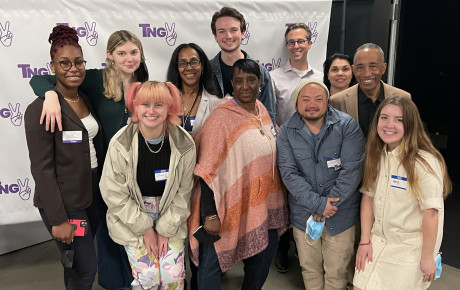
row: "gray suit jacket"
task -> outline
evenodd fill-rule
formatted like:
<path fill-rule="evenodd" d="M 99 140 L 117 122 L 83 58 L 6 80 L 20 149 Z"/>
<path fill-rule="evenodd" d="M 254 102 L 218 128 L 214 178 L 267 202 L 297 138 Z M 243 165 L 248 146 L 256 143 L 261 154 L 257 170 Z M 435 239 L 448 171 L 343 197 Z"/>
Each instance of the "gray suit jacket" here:
<path fill-rule="evenodd" d="M 359 123 L 358 110 L 358 84 L 357 84 L 343 91 L 333 95 L 330 98 L 330 103 L 333 107 L 350 115 Z M 410 93 L 392 86 L 388 85 L 381 81 L 383 85 L 385 98 L 395 96 L 399 96 L 411 98 Z"/>

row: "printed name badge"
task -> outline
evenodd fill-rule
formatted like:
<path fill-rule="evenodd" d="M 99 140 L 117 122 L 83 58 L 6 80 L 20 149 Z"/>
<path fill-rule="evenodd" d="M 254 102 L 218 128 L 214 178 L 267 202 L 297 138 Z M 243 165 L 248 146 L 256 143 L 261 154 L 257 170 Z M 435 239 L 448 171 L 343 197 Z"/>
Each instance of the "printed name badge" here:
<path fill-rule="evenodd" d="M 194 125 L 194 124 L 196 117 L 191 117 L 189 118 L 190 122 L 192 128 Z"/>
<path fill-rule="evenodd" d="M 62 135 L 63 141 L 63 143 L 81 143 L 82 141 L 82 131 L 63 131 Z"/>
<path fill-rule="evenodd" d="M 270 130 L 274 137 L 275 136 L 276 138 L 277 134 L 276 131 L 274 127 L 275 126 L 271 126 Z"/>
<path fill-rule="evenodd" d="M 391 187 L 393 187 L 405 190 L 407 189 L 407 179 L 408 178 L 395 175 L 391 175 Z"/>
<path fill-rule="evenodd" d="M 337 170 L 341 169 L 341 162 L 340 158 L 328 158 L 327 161 L 327 167 L 332 169 Z"/>
<path fill-rule="evenodd" d="M 169 171 L 168 169 L 164 169 L 162 170 L 155 170 L 155 181 L 158 182 L 164 181 L 168 179 L 169 175 Z"/>

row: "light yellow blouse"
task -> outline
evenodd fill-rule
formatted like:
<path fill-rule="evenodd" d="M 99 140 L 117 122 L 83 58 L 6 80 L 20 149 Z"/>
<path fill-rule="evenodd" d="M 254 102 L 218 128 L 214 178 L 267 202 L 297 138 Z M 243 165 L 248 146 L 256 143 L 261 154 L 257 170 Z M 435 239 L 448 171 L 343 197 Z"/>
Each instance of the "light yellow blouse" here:
<path fill-rule="evenodd" d="M 373 190 L 369 191 L 360 190 L 365 194 L 374 197 L 374 221 L 371 233 L 371 240 L 373 251 L 373 257 L 371 265 L 366 264 L 365 270 L 355 274 L 353 284 L 361 289 L 426 289 L 431 284 L 423 281 L 420 263 L 423 239 L 422 230 L 422 224 L 423 210 L 433 208 L 438 210 L 438 231 L 433 258 L 437 255 L 442 241 L 444 214 L 442 166 L 434 156 L 426 152 L 421 152 L 421 156 L 425 159 L 432 168 L 435 174 L 430 173 L 426 167 L 420 163 L 415 164 L 416 174 L 422 195 L 421 203 L 412 197 L 406 173 L 399 161 L 399 146 L 391 152 L 383 150 L 380 160 L 379 173 Z"/>

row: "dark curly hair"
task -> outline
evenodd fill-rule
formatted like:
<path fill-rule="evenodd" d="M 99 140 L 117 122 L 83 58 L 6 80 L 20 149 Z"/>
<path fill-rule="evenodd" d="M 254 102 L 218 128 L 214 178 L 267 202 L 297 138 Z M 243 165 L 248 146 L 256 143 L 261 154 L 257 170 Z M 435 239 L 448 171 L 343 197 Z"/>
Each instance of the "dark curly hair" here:
<path fill-rule="evenodd" d="M 79 48 L 81 52 L 82 49 L 78 42 L 79 40 L 76 30 L 70 27 L 62 25 L 59 25 L 54 27 L 49 37 L 48 41 L 51 45 L 50 52 L 51 59 L 53 59 L 57 49 L 67 45 L 71 45 Z"/>

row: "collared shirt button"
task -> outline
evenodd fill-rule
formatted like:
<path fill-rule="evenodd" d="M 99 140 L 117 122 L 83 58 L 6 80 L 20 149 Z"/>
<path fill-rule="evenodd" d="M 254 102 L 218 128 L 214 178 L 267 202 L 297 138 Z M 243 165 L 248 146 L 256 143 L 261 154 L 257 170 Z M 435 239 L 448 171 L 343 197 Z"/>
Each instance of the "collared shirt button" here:
<path fill-rule="evenodd" d="M 319 183 L 319 187 L 322 187 L 324 185 L 320 184 Z"/>

